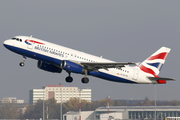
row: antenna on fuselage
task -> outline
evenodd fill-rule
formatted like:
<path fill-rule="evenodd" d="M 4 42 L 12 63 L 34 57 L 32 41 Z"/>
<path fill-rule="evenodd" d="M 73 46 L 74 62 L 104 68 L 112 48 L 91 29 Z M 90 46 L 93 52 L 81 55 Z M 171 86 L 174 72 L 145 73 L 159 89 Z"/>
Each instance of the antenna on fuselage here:
<path fill-rule="evenodd" d="M 32 39 L 32 34 L 28 39 L 28 41 L 31 37 Z"/>
<path fill-rule="evenodd" d="M 27 40 L 28 41 L 32 38 L 32 34 Z"/>
<path fill-rule="evenodd" d="M 33 35 L 32 35 L 28 38 L 32 38 Z"/>

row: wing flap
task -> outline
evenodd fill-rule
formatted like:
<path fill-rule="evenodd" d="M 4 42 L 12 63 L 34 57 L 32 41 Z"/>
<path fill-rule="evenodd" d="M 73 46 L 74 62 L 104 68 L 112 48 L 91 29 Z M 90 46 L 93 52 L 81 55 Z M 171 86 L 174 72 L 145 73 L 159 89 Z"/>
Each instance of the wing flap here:
<path fill-rule="evenodd" d="M 87 63 L 84 62 L 79 63 L 81 64 L 89 70 L 92 71 L 96 71 L 100 69 L 103 69 L 108 70 L 108 68 L 119 68 L 120 70 L 121 67 L 125 67 L 125 65 L 137 65 L 134 63 L 129 62 L 127 63 L 95 63 L 85 62 Z"/>

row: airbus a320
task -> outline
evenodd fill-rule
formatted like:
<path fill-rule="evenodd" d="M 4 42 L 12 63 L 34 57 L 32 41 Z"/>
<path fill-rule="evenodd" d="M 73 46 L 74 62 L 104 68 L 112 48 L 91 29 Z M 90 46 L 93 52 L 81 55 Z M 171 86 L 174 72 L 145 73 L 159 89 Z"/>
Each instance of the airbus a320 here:
<path fill-rule="evenodd" d="M 5 40 L 3 45 L 8 49 L 13 52 L 23 56 L 23 61 L 19 64 L 22 68 L 25 64 L 25 61 L 27 57 L 38 60 L 37 64 L 38 68 L 46 71 L 56 73 L 61 73 L 64 69 L 68 74 L 65 80 L 70 83 L 74 80 L 71 76 L 71 73 L 75 73 L 84 75 L 85 76 L 81 79 L 82 83 L 89 83 L 88 75 L 100 78 L 106 80 L 116 82 L 126 83 L 143 84 L 165 84 L 169 80 L 173 80 L 175 79 L 160 77 L 158 76 L 162 67 L 163 66 L 168 55 L 171 49 L 166 47 L 162 47 L 149 57 L 145 60 L 139 64 L 130 62 L 121 63 L 113 61 L 100 57 L 99 57 L 82 52 L 72 49 L 58 45 L 42 40 L 35 38 L 31 36 L 30 37 L 26 36 L 16 36 L 11 39 Z"/>

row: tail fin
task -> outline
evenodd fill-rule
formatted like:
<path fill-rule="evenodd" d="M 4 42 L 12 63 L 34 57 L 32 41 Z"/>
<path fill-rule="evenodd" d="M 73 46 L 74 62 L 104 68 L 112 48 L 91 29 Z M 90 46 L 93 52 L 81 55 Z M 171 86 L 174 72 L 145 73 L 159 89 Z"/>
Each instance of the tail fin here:
<path fill-rule="evenodd" d="M 147 73 L 151 74 L 156 77 L 160 72 L 161 69 L 164 64 L 167 57 L 171 49 L 166 47 L 162 47 L 158 50 L 148 58 L 139 65 L 141 66 L 139 66 L 141 70 Z"/>

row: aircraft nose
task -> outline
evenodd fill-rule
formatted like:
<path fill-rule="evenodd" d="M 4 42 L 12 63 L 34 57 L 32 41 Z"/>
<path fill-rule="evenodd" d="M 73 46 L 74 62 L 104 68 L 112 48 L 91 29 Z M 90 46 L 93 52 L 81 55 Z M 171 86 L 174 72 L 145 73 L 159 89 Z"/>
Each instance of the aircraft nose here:
<path fill-rule="evenodd" d="M 3 44 L 5 48 L 7 46 L 8 42 L 6 39 Z"/>
<path fill-rule="evenodd" d="M 3 44 L 4 45 L 8 44 L 7 43 L 7 40 L 5 40 Z"/>
<path fill-rule="evenodd" d="M 6 46 L 6 48 L 10 45 L 12 45 L 10 41 L 11 40 L 5 40 L 3 44 L 5 48 Z"/>

